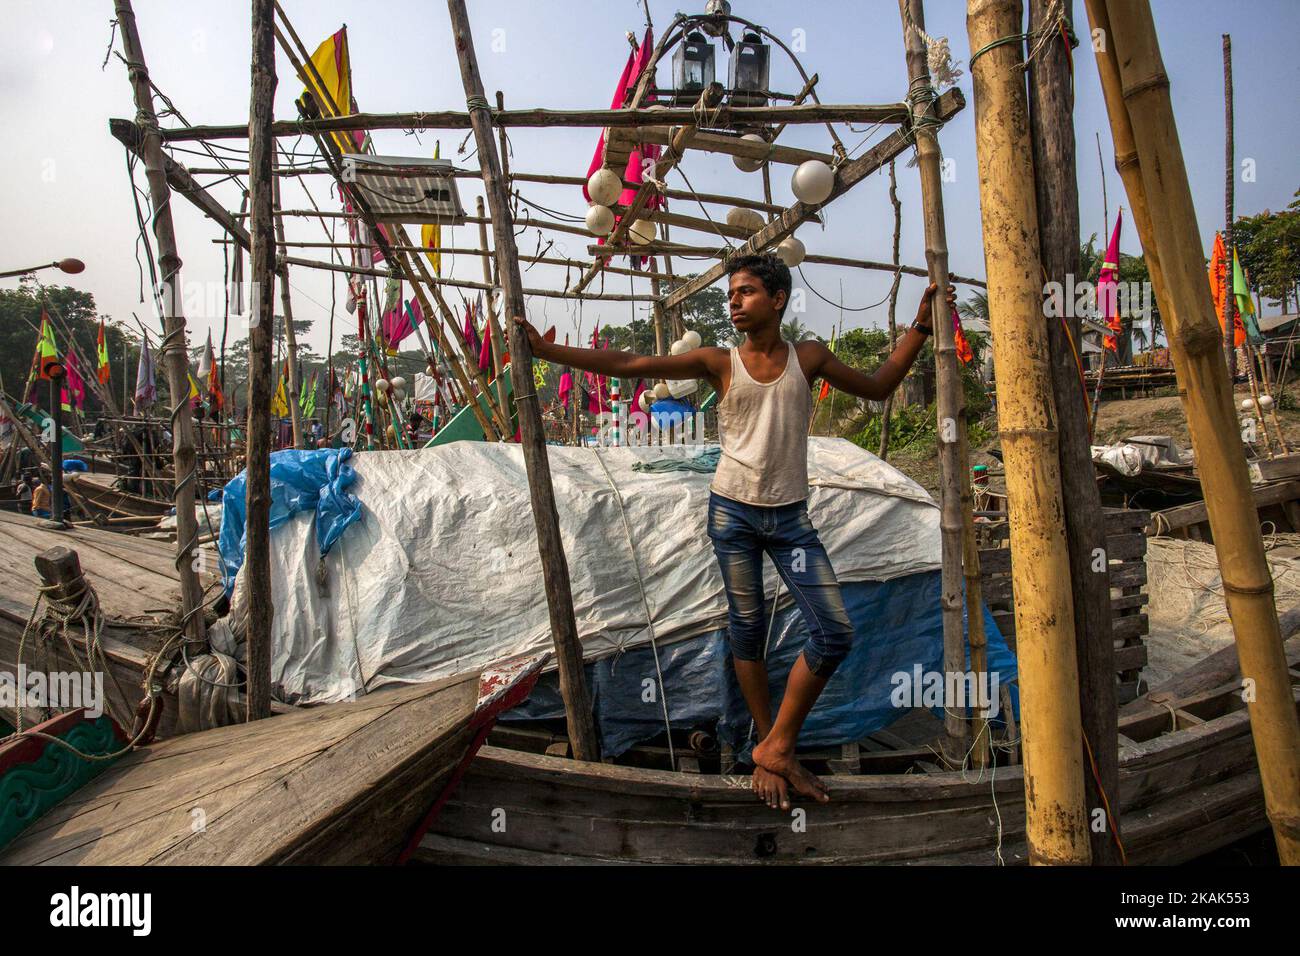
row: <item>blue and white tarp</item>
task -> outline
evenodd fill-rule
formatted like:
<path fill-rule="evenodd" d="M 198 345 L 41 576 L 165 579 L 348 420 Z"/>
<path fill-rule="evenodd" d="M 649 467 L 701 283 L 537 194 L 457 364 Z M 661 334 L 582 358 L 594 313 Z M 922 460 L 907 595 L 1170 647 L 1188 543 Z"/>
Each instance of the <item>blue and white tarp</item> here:
<path fill-rule="evenodd" d="M 913 707 L 933 705 L 935 694 L 926 695 L 927 676 L 943 672 L 943 644 L 939 571 L 927 571 L 882 582 L 858 582 L 841 585 L 846 605 L 856 630 L 850 654 L 833 675 L 803 727 L 799 742 L 801 748 L 827 747 L 858 740 L 889 725 Z M 725 627 L 658 650 L 658 669 L 653 648 L 643 647 L 587 665 L 587 679 L 604 756 L 617 756 L 632 746 L 663 734 L 665 705 L 673 729 L 716 728 L 719 738 L 743 758 L 754 745 L 752 722 L 730 662 Z M 778 607 L 767 659 L 774 715 L 778 709 L 791 668 L 809 636 L 801 614 L 792 603 Z M 501 718 L 506 721 L 564 717 L 555 674 L 545 674 L 525 703 Z M 1009 684 L 1017 674 L 1016 662 L 987 609 L 984 613 L 989 673 L 997 676 L 996 686 L 990 678 L 988 690 Z M 1012 686 L 1012 701 L 1018 700 L 1017 688 Z M 662 701 L 658 671 L 662 671 Z"/>
<path fill-rule="evenodd" d="M 551 630 L 522 448 L 518 444 L 463 441 L 427 449 L 367 452 L 337 463 L 334 474 L 323 457 L 301 465 L 303 480 L 283 489 L 272 536 L 272 685 L 282 700 L 310 703 L 348 699 L 388 684 L 431 681 L 552 647 Z M 661 650 L 725 627 L 727 607 L 720 574 L 705 527 L 711 474 L 688 471 L 637 471 L 634 465 L 706 452 L 706 447 L 547 448 L 562 540 L 568 564 L 578 633 L 586 660 L 615 663 L 655 639 Z M 813 438 L 809 444 L 810 511 L 841 582 L 887 582 L 940 568 L 939 510 L 925 490 L 879 458 L 842 439 Z M 227 489 L 223 544 L 243 539 L 242 487 Z M 353 522 L 321 558 L 321 545 L 342 522 L 322 518 L 320 509 Z M 333 494 L 359 502 L 359 512 L 334 509 Z M 245 593 L 236 581 L 231 617 L 238 622 Z M 777 577 L 769 566 L 765 585 L 771 594 Z M 347 485 L 344 468 L 355 471 L 355 482 Z"/>
<path fill-rule="evenodd" d="M 330 449 L 326 450 L 283 450 L 272 453 L 270 459 L 271 506 L 270 527 L 273 531 L 301 512 L 309 512 L 315 515 L 314 530 L 320 555 L 327 553 L 348 526 L 361 518 L 361 505 L 357 498 L 345 490 L 355 481 L 355 472 L 348 462 L 352 455 L 351 449 Z M 228 593 L 232 590 L 245 553 L 246 497 L 246 471 L 242 471 L 227 483 L 221 496 L 223 511 L 218 546 L 222 562 L 223 579 Z"/>

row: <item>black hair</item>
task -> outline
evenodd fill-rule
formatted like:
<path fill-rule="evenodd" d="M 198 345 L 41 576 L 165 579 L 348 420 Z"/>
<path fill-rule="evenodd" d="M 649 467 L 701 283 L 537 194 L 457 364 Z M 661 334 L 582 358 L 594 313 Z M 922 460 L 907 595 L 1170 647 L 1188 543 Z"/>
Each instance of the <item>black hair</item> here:
<path fill-rule="evenodd" d="M 778 256 L 771 254 L 741 256 L 730 260 L 726 267 L 726 273 L 729 278 L 739 271 L 746 271 L 758 278 L 770 296 L 774 296 L 780 291 L 785 293 L 786 301 L 779 311 L 779 316 L 783 318 L 785 309 L 789 302 L 792 289 L 792 277 L 788 267 Z"/>

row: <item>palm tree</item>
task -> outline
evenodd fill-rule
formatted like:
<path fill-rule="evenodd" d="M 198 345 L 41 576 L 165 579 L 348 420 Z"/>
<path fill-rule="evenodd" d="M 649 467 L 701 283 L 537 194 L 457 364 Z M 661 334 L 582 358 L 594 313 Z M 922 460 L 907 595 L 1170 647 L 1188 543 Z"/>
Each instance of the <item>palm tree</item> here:
<path fill-rule="evenodd" d="M 974 291 L 969 298 L 959 303 L 957 308 L 960 316 L 967 318 L 976 319 L 987 322 L 989 318 L 988 292 Z"/>
<path fill-rule="evenodd" d="M 782 323 L 781 328 L 782 337 L 791 342 L 799 342 L 815 337 L 812 330 L 803 325 L 799 319 L 792 318 Z"/>

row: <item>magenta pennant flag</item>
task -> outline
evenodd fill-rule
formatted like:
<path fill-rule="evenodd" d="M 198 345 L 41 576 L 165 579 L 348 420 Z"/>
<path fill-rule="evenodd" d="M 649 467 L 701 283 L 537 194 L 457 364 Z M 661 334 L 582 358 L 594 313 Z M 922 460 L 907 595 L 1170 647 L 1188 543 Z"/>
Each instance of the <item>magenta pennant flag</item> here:
<path fill-rule="evenodd" d="M 66 388 L 78 410 L 83 409 L 85 396 L 85 383 L 80 371 L 75 353 L 69 352 L 65 357 Z"/>
<path fill-rule="evenodd" d="M 1119 248 L 1122 223 L 1122 208 L 1118 214 L 1113 232 L 1109 242 L 1096 287 L 1096 303 L 1100 315 L 1111 332 L 1103 338 L 1104 348 L 1118 352 L 1118 335 L 1122 334 L 1117 297 L 1120 253 Z"/>
<path fill-rule="evenodd" d="M 558 388 L 559 400 L 563 408 L 568 409 L 569 398 L 573 388 L 573 379 L 570 371 L 567 368 L 562 374 L 560 379 Z"/>

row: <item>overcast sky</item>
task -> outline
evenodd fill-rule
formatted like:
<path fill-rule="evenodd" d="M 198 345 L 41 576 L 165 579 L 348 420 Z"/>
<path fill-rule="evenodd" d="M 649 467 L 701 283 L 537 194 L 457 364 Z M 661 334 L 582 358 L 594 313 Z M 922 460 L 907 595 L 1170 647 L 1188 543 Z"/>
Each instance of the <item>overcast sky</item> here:
<path fill-rule="evenodd" d="M 88 267 L 76 278 L 44 271 L 41 278 L 92 291 L 102 312 L 129 324 L 131 311 L 152 322 L 152 307 L 140 303 L 136 224 L 122 147 L 108 134 L 108 118 L 135 115 L 124 65 L 114 56 L 103 69 L 113 11 L 111 0 L 4 0 L 5 28 L 0 34 L 0 124 L 8 130 L 0 271 L 73 255 Z M 1233 38 L 1237 159 L 1254 161 L 1255 182 L 1236 182 L 1238 214 L 1284 208 L 1300 184 L 1300 141 L 1295 106 L 1300 5 L 1296 0 L 1153 0 L 1154 11 L 1205 249 L 1224 217 L 1222 33 Z M 641 4 L 632 0 L 470 0 L 470 16 L 488 95 L 504 90 L 506 107 L 607 108 L 629 49 L 624 33 L 645 30 Z M 443 3 L 408 0 L 282 0 L 301 37 L 312 48 L 345 22 L 349 29 L 355 98 L 365 112 L 464 109 L 464 98 Z M 135 10 L 152 78 L 193 124 L 246 124 L 249 102 L 250 6 L 241 0 L 135 0 Z M 880 103 L 901 101 L 907 86 L 896 0 L 802 3 L 734 0 L 733 11 L 807 47 L 800 55 L 824 103 Z M 1104 232 L 1101 179 L 1095 135 L 1100 132 L 1111 215 L 1127 201 L 1117 174 L 1094 59 L 1086 43 L 1076 51 L 1078 174 L 1083 235 Z M 830 206 L 826 227 L 806 226 L 798 233 L 810 252 L 888 261 L 893 224 L 884 171 Z M 951 267 L 955 273 L 984 276 L 971 105 L 942 132 L 941 142 L 956 176 L 944 189 Z M 516 130 L 512 131 L 514 170 L 582 176 L 590 162 L 598 130 Z M 181 199 L 173 205 L 185 281 L 221 287 L 224 266 L 218 228 Z M 344 282 L 328 272 L 293 270 L 294 315 L 316 322 L 307 343 L 325 351 L 333 280 L 337 296 L 335 339 L 355 325 L 343 308 Z M 794 282 L 857 310 L 887 297 L 890 275 L 812 264 Z M 692 151 L 683 168 L 695 190 L 762 198 L 761 176 L 738 171 L 729 158 Z M 917 173 L 899 162 L 903 262 L 925 266 Z M 382 154 L 428 156 L 440 138 L 443 157 L 455 160 L 465 131 L 431 131 L 375 133 Z M 963 1 L 929 0 L 927 32 L 948 37 L 961 68 L 969 56 Z M 522 186 L 525 198 L 579 216 L 586 206 L 578 187 Z M 564 300 L 532 298 L 532 319 L 572 333 L 579 307 Z M 275 116 L 296 118 L 292 101 L 302 89 L 281 53 Z M 634 314 L 631 303 L 587 303 L 581 321 L 623 324 Z M 803 322 L 827 336 L 840 312 L 809 294 Z M 780 142 L 829 151 L 826 128 L 791 126 Z M 222 324 L 220 298 L 214 308 L 188 315 L 194 344 Z M 795 94 L 801 85 L 792 64 L 773 52 L 772 88 Z M 585 258 L 586 239 L 550 232 L 551 255 Z M 527 286 L 563 287 L 564 268 L 537 265 L 524 275 Z M 885 324 L 885 306 L 844 313 L 845 328 Z M 909 321 L 924 280 L 904 276 L 899 317 Z M 704 4 L 649 0 L 656 27 L 663 30 L 677 10 Z M 288 225 L 289 240 L 323 240 L 319 221 L 295 221 Z M 883 135 L 839 128 L 846 146 L 856 155 Z M 482 279 L 477 257 L 445 262 L 456 278 Z M 477 245 L 476 225 L 444 230 L 445 245 Z M 323 208 L 338 209 L 325 177 L 309 177 L 309 188 Z M 789 167 L 772 168 L 775 200 L 790 203 Z M 238 208 L 241 188 L 228 180 L 213 189 L 226 208 Z M 482 184 L 461 179 L 462 202 L 471 213 Z M 295 180 L 283 189 L 286 208 L 307 204 Z M 223 153 L 239 164 L 244 141 L 224 141 Z M 675 230 L 673 240 L 707 244 L 707 235 Z M 609 276 L 606 291 L 628 291 L 630 278 Z M 699 217 L 699 205 L 675 199 L 672 210 Z M 175 152 L 186 165 L 213 166 L 210 159 Z M 1140 252 L 1134 231 L 1125 228 L 1123 251 Z M 520 238 L 521 252 L 536 248 L 536 229 Z M 1086 38 L 1086 12 L 1077 0 L 1074 16 Z M 670 65 L 660 66 L 659 84 L 670 84 Z M 682 175 L 672 173 L 668 185 L 686 189 Z M 958 83 L 970 101 L 969 74 Z M 295 252 L 327 259 L 324 249 Z"/>

